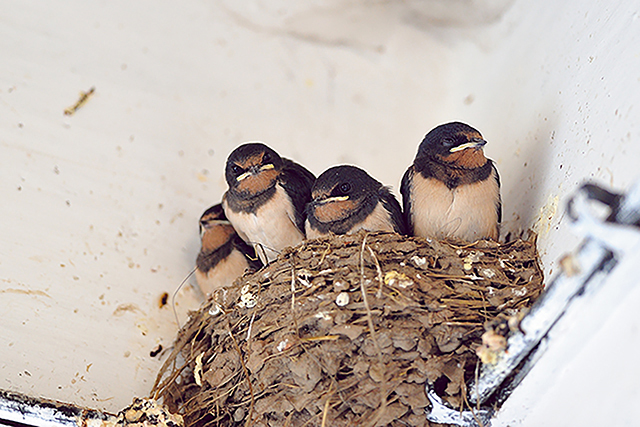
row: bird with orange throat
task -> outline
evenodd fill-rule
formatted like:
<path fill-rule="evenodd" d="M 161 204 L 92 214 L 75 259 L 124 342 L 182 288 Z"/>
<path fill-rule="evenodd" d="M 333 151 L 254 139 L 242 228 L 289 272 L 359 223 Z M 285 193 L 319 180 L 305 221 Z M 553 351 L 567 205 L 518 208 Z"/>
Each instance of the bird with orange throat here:
<path fill-rule="evenodd" d="M 241 276 L 246 272 L 258 271 L 262 265 L 257 258 L 253 249 L 239 237 L 231 224 L 225 216 L 221 204 L 216 204 L 204 212 L 199 221 L 201 241 L 201 249 L 196 259 L 196 268 L 195 272 L 196 280 L 203 293 L 209 294 L 223 286 L 231 285 L 237 277 Z"/>
<path fill-rule="evenodd" d="M 311 195 L 310 190 L 316 177 L 303 166 L 281 156 L 271 148 L 260 142 L 249 142 L 238 147 L 229 156 L 226 163 L 225 176 L 229 187 L 223 198 L 223 205 L 226 216 L 244 241 L 254 246 L 261 259 L 265 264 L 275 259 L 280 251 L 287 246 L 294 246 L 304 239 L 305 206 L 310 201 Z"/>
<path fill-rule="evenodd" d="M 362 229 L 370 231 L 385 231 L 405 234 L 406 228 L 400 205 L 389 189 L 360 168 L 350 165 L 340 165 L 328 169 L 318 177 L 312 188 L 312 200 L 307 206 L 306 234 L 308 238 L 316 238 L 333 234 L 350 234 Z"/>
<path fill-rule="evenodd" d="M 436 127 L 427 133 L 420 145 L 413 163 L 404 174 L 401 184 L 401 191 L 406 219 L 411 234 L 422 237 L 442 239 L 457 239 L 471 242 L 480 239 L 498 239 L 502 211 L 499 176 L 494 162 L 485 157 L 483 149 L 487 142 L 477 130 L 466 124 L 459 122 L 451 122 Z"/>

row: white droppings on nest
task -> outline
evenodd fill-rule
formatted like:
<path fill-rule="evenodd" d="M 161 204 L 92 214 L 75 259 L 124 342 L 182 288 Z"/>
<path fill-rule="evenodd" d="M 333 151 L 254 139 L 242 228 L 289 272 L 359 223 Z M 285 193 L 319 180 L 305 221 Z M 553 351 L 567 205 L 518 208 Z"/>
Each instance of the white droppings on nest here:
<path fill-rule="evenodd" d="M 319 276 L 330 274 L 332 274 L 334 271 L 331 269 L 327 269 L 323 270 L 316 274 Z"/>
<path fill-rule="evenodd" d="M 349 302 L 349 294 L 346 292 L 342 292 L 337 295 L 335 302 L 339 307 L 343 307 L 347 305 Z"/>
<path fill-rule="evenodd" d="M 489 295 L 489 296 L 493 296 L 495 293 L 496 289 L 490 286 L 489 285 L 486 289 Z"/>
<path fill-rule="evenodd" d="M 336 280 L 333 285 L 335 290 L 339 290 L 341 291 L 349 288 L 349 284 L 339 280 Z"/>
<path fill-rule="evenodd" d="M 226 288 L 222 288 L 222 303 L 223 305 L 227 304 L 228 290 Z"/>
<path fill-rule="evenodd" d="M 512 268 L 507 264 L 508 260 L 500 259 L 498 260 L 501 268 L 512 273 L 515 273 L 516 271 L 516 270 Z"/>
<path fill-rule="evenodd" d="M 472 274 L 465 276 L 465 277 L 473 281 L 480 281 L 485 280 L 485 278 L 478 276 L 474 274 Z"/>
<path fill-rule="evenodd" d="M 463 260 L 463 268 L 466 270 L 470 270 L 473 268 L 473 264 L 479 262 L 481 257 L 485 254 L 484 253 L 479 251 L 471 251 Z"/>
<path fill-rule="evenodd" d="M 119 412 L 115 420 L 109 420 L 106 422 L 94 425 L 115 426 L 145 427 L 153 425 L 157 427 L 180 427 L 184 425 L 183 419 L 181 415 L 171 413 L 163 406 L 153 399 L 142 399 L 135 397 L 132 404 L 128 407 Z M 155 421 L 152 424 L 151 420 Z"/>
<path fill-rule="evenodd" d="M 296 275 L 300 278 L 305 278 L 303 279 L 309 280 L 309 278 L 313 277 L 313 275 L 309 270 L 305 269 L 301 269 L 296 271 Z"/>
<path fill-rule="evenodd" d="M 309 288 L 313 285 L 307 280 L 308 279 L 298 276 L 298 281 L 303 285 L 308 288 Z"/>
<path fill-rule="evenodd" d="M 285 339 L 278 344 L 276 348 L 279 351 L 277 352 L 282 352 L 291 346 L 288 339 Z"/>
<path fill-rule="evenodd" d="M 406 288 L 414 284 L 413 280 L 403 273 L 396 271 L 390 271 L 385 274 L 384 279 L 385 284 L 389 286 L 397 286 L 401 288 Z"/>
<path fill-rule="evenodd" d="M 214 316 L 215 316 L 221 313 L 222 311 L 221 306 L 216 303 L 214 303 L 209 310 L 209 315 Z"/>
<path fill-rule="evenodd" d="M 496 272 L 489 268 L 485 268 L 480 270 L 480 274 L 486 278 L 490 279 L 496 276 Z"/>
<path fill-rule="evenodd" d="M 254 294 L 249 291 L 250 287 L 249 283 L 242 288 L 240 297 L 240 301 L 238 302 L 238 306 L 242 308 L 242 307 L 251 308 L 255 307 L 257 304 L 257 300 Z"/>
<path fill-rule="evenodd" d="M 411 260 L 416 266 L 416 267 L 420 268 L 426 265 L 427 261 L 426 257 L 420 257 L 416 255 L 414 255 L 411 259 Z"/>
<path fill-rule="evenodd" d="M 319 312 L 314 316 L 317 318 L 322 319 L 326 321 L 328 321 L 332 320 L 332 318 L 327 312 L 321 311 L 323 312 Z"/>
<path fill-rule="evenodd" d="M 521 297 L 525 295 L 526 295 L 527 291 L 526 287 L 522 287 L 521 289 L 512 288 L 511 290 L 513 295 L 517 297 Z"/>

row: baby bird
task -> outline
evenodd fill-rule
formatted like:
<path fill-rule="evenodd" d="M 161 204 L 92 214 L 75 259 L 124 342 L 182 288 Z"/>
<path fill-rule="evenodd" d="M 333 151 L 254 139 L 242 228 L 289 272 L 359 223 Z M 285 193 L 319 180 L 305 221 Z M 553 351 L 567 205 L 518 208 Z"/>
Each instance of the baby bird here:
<path fill-rule="evenodd" d="M 224 214 L 221 204 L 216 204 L 204 212 L 200 219 L 201 249 L 197 257 L 195 275 L 198 284 L 203 293 L 208 294 L 225 285 L 232 284 L 235 279 L 240 276 L 247 270 L 258 270 L 261 266 L 252 247 L 246 244 L 236 233 Z"/>
<path fill-rule="evenodd" d="M 406 228 L 400 205 L 394 195 L 384 186 L 358 167 L 347 165 L 333 167 L 322 173 L 315 182 L 311 190 L 312 200 L 307 206 L 307 219 L 305 223 L 305 227 L 307 238 L 316 238 L 331 234 L 343 234 L 352 233 L 362 229 L 373 231 L 386 231 L 405 234 Z"/>
<path fill-rule="evenodd" d="M 466 124 L 458 122 L 453 122 L 438 126 L 429 132 L 421 143 L 414 161 L 403 176 L 400 190 L 403 198 L 404 212 L 410 233 L 417 236 L 441 239 L 459 239 L 471 242 L 480 239 L 498 239 L 501 216 L 501 207 L 500 184 L 498 172 L 493 161 L 484 157 L 483 148 L 487 142 L 477 130 Z"/>
<path fill-rule="evenodd" d="M 310 189 L 316 177 L 301 165 L 283 157 L 261 142 L 250 142 L 239 146 L 229 155 L 226 165 L 225 176 L 229 187 L 223 198 L 224 211 L 241 238 L 246 242 L 252 244 L 265 264 L 274 259 L 283 248 L 296 245 L 304 239 L 305 204 L 310 201 Z"/>

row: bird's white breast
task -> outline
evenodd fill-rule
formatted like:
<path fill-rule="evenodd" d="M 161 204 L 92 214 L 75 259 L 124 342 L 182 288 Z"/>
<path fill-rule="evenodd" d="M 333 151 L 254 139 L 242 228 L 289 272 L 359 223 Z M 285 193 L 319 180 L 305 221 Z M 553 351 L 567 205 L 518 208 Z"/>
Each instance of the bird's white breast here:
<path fill-rule="evenodd" d="M 378 203 L 373 211 L 361 222 L 352 228 L 351 232 L 355 232 L 361 229 L 372 231 L 385 231 L 394 232 L 393 223 L 389 212 L 385 209 L 381 203 Z"/>
<path fill-rule="evenodd" d="M 472 241 L 483 238 L 490 238 L 496 240 L 498 236 L 498 220 L 497 205 L 499 198 L 499 189 L 494 170 L 487 179 L 471 184 L 463 185 L 450 190 L 445 184 L 434 178 L 423 178 L 420 174 L 416 173 L 413 179 L 411 217 L 415 235 L 423 237 L 431 237 L 440 239 L 451 238 L 456 238 L 468 241 Z"/>
<path fill-rule="evenodd" d="M 280 185 L 276 185 L 276 191 L 273 197 L 266 203 L 257 209 L 255 213 L 234 212 L 229 208 L 225 198 L 223 205 L 227 217 L 243 240 L 253 245 L 264 263 L 264 253 L 268 261 L 274 260 L 282 249 L 289 246 L 295 246 L 304 239 L 304 235 L 295 224 L 295 214 L 291 200 L 284 190 Z"/>
<path fill-rule="evenodd" d="M 236 278 L 242 275 L 249 265 L 245 255 L 235 248 L 226 258 L 222 260 L 206 274 L 197 269 L 196 272 L 196 279 L 199 286 L 203 293 L 208 294 L 221 287 L 230 285 L 234 282 Z"/>

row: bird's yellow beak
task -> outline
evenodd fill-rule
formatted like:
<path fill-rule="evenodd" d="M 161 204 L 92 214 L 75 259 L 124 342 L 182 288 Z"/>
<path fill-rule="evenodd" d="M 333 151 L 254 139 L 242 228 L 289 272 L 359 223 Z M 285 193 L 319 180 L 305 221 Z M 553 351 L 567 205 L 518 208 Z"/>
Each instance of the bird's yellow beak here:
<path fill-rule="evenodd" d="M 260 172 L 276 168 L 273 164 L 265 164 L 255 171 L 254 167 L 250 170 L 238 176 L 236 179 L 239 182 L 245 179 L 254 174 L 256 174 Z"/>
<path fill-rule="evenodd" d="M 249 171 L 238 176 L 236 179 L 239 182 L 245 179 L 251 175 L 253 174 L 251 173 L 253 172 Z"/>
<path fill-rule="evenodd" d="M 469 148 L 480 148 L 487 144 L 487 141 L 486 141 L 482 139 L 475 139 L 470 142 L 454 147 L 449 150 L 451 154 L 452 153 L 458 152 Z"/>
<path fill-rule="evenodd" d="M 231 223 L 227 220 L 206 220 L 200 222 L 200 238 L 201 236 L 201 239 L 205 232 L 206 232 L 215 226 L 220 226 L 229 225 L 230 227 Z"/>
<path fill-rule="evenodd" d="M 338 196 L 332 197 L 322 200 L 317 203 L 321 204 L 324 204 L 332 202 L 344 201 L 349 199 L 349 196 L 345 195 L 346 196 Z"/>

